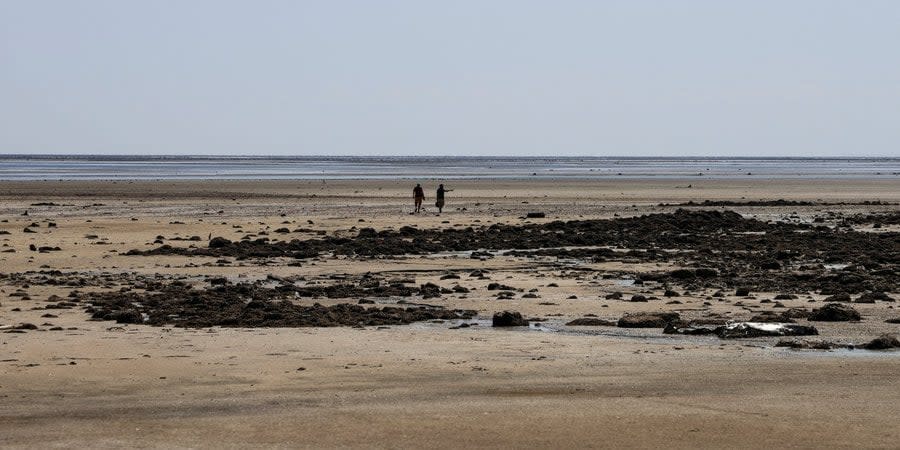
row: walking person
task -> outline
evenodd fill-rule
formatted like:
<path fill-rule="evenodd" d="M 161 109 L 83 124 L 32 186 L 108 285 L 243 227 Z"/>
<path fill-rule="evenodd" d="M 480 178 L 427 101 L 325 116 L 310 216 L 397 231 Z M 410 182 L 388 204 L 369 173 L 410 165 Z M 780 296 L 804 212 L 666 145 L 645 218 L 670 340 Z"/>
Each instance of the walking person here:
<path fill-rule="evenodd" d="M 438 209 L 439 214 L 441 213 L 443 208 L 445 204 L 445 192 L 453 191 L 449 189 L 445 189 L 443 184 L 440 184 L 437 190 L 436 195 L 436 203 L 435 205 Z"/>
<path fill-rule="evenodd" d="M 420 212 L 423 201 L 425 197 L 424 191 L 420 184 L 418 184 L 413 188 L 413 193 L 415 208 L 415 213 Z"/>

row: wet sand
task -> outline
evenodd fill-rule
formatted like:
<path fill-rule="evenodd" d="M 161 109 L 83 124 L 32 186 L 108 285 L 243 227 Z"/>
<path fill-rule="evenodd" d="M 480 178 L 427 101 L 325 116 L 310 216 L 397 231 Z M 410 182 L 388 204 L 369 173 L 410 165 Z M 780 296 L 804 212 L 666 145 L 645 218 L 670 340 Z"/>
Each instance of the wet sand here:
<path fill-rule="evenodd" d="M 770 302 L 780 290 L 754 289 L 749 298 L 708 285 L 687 289 L 669 280 L 630 286 L 628 279 L 681 269 L 681 259 L 632 256 L 600 260 L 503 255 L 472 259 L 467 252 L 377 256 L 328 255 L 307 259 L 155 255 L 127 255 L 128 250 L 151 250 L 162 246 L 207 248 L 210 237 L 289 239 L 356 238 L 361 228 L 396 231 L 410 224 L 422 229 L 539 225 L 558 220 L 596 220 L 675 212 L 678 204 L 708 200 L 736 202 L 728 207 L 688 207 L 692 210 L 736 211 L 744 217 L 783 223 L 835 225 L 851 217 L 900 211 L 900 180 L 748 180 L 452 181 L 444 214 L 411 215 L 410 183 L 401 181 L 0 182 L 1 251 L 4 278 L 0 280 L 0 326 L 30 323 L 38 328 L 0 334 L 0 445 L 7 447 L 87 446 L 94 447 L 412 447 L 429 446 L 652 447 L 895 447 L 900 434 L 900 351 L 796 350 L 774 346 L 781 338 L 730 339 L 664 334 L 660 328 L 572 327 L 564 323 L 590 315 L 613 321 L 630 312 L 678 311 L 683 317 L 743 320 L 765 311 L 782 311 Z M 168 286 L 179 281 L 209 290 L 211 278 L 224 277 L 230 284 L 329 286 L 341 283 L 359 284 L 366 273 L 384 283 L 401 280 L 412 290 L 428 283 L 471 290 L 424 298 L 419 290 L 405 297 L 367 297 L 377 307 L 408 307 L 414 302 L 477 312 L 478 320 L 381 325 L 288 328 L 180 327 L 93 320 L 81 300 L 69 308 L 46 308 L 91 292 L 144 291 L 149 280 Z M 900 332 L 898 302 L 850 303 L 863 316 L 859 322 L 796 322 L 815 325 L 820 335 L 807 338 L 859 345 L 883 333 Z M 536 321 L 531 328 L 491 329 L 491 314 L 510 309 Z M 829 295 L 814 290 L 782 302 L 785 308 L 820 308 Z M 859 233 L 897 233 L 899 226 L 861 221 L 851 226 Z M 291 298 L 298 305 L 357 303 L 359 298 L 298 298 Z M 604 298 L 613 292 L 656 297 L 645 303 Z M 746 207 L 747 202 L 779 199 L 809 203 Z M 512 299 L 498 298 L 490 283 L 512 286 Z M 437 182 L 425 182 L 428 206 Z M 546 219 L 523 219 L 528 212 L 545 212 Z M 896 273 L 897 260 L 878 263 Z M 475 270 L 488 271 L 484 279 L 468 275 Z M 666 287 L 683 295 L 665 298 Z M 886 295 L 900 300 L 896 287 Z"/>

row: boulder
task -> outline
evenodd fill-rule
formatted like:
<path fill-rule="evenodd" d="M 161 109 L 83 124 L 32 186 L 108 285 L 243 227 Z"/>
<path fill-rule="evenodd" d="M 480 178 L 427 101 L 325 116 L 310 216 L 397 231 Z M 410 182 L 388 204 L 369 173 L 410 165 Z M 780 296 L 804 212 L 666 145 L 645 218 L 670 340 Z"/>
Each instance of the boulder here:
<path fill-rule="evenodd" d="M 855 303 L 874 303 L 877 301 L 894 302 L 894 299 L 883 292 L 868 292 L 863 294 L 855 300 Z"/>
<path fill-rule="evenodd" d="M 218 248 L 225 247 L 231 244 L 232 242 L 226 238 L 220 237 L 214 237 L 209 241 L 208 248 Z"/>
<path fill-rule="evenodd" d="M 419 293 L 422 295 L 423 299 L 435 298 L 441 296 L 442 288 L 436 284 L 428 282 L 429 283 L 422 284 L 419 289 Z"/>
<path fill-rule="evenodd" d="M 900 348 L 900 342 L 896 334 L 884 334 L 862 346 L 866 349 L 871 350 L 883 350 L 895 348 Z"/>
<path fill-rule="evenodd" d="M 674 323 L 670 322 L 666 326 L 663 331 L 664 334 L 698 335 L 707 335 L 715 333 L 715 329 L 711 328 L 703 327 L 696 327 L 692 326 L 684 327 L 677 327 Z"/>
<path fill-rule="evenodd" d="M 857 321 L 861 320 L 860 314 L 850 306 L 836 303 L 829 303 L 822 307 L 814 310 L 810 314 L 808 318 L 809 321 Z"/>
<path fill-rule="evenodd" d="M 789 317 L 785 317 L 781 314 L 773 311 L 764 311 L 755 315 L 750 318 L 750 322 L 769 323 L 794 323 L 795 321 Z"/>
<path fill-rule="evenodd" d="M 509 327 L 528 326 L 528 321 L 524 319 L 519 312 L 511 311 L 503 311 L 494 314 L 492 318 L 492 327 Z"/>
<path fill-rule="evenodd" d="M 796 336 L 819 335 L 816 327 L 782 323 L 738 322 L 716 328 L 716 334 L 723 339 L 748 338 L 778 336 Z"/>

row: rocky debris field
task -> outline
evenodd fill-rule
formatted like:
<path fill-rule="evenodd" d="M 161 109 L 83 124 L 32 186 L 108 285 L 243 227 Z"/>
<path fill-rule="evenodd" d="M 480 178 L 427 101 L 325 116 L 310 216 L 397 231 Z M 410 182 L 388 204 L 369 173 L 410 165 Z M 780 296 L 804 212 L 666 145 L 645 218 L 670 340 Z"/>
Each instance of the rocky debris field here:
<path fill-rule="evenodd" d="M 721 287 L 794 293 L 815 290 L 830 294 L 884 293 L 894 291 L 900 282 L 900 232 L 875 233 L 825 225 L 769 222 L 745 218 L 732 211 L 690 211 L 681 209 L 673 213 L 607 220 L 557 221 L 542 224 L 500 225 L 460 229 L 420 229 L 406 226 L 397 231 L 362 228 L 356 236 L 271 242 L 266 238 L 233 242 L 222 237 L 213 238 L 206 247 L 176 247 L 165 245 L 147 251 L 131 250 L 129 255 L 169 255 L 227 257 L 239 259 L 284 257 L 306 259 L 326 254 L 356 257 L 391 257 L 465 251 L 506 251 L 509 256 L 571 258 L 586 259 L 591 261 L 668 262 L 684 267 L 670 272 L 641 274 L 638 279 L 677 284 L 689 289 Z M 897 214 L 885 215 L 887 222 Z M 830 269 L 841 266 L 837 272 Z"/>
<path fill-rule="evenodd" d="M 200 248 L 193 237 L 186 246 L 162 245 L 150 250 L 131 250 L 125 255 L 230 258 L 252 265 L 291 265 L 293 260 L 397 258 L 469 251 L 483 259 L 498 256 L 518 260 L 537 269 L 549 261 L 569 260 L 568 269 L 542 276 L 583 279 L 593 271 L 594 278 L 627 277 L 633 281 L 632 293 L 602 293 L 603 299 L 640 305 L 665 299 L 664 311 L 628 310 L 617 317 L 585 317 L 562 321 L 568 327 L 650 328 L 669 335 L 713 335 L 724 339 L 818 335 L 814 322 L 858 322 L 866 320 L 851 304 L 890 304 L 896 300 L 900 278 L 900 232 L 857 229 L 846 224 L 892 223 L 897 213 L 846 217 L 830 225 L 749 219 L 731 210 L 679 210 L 669 213 L 600 220 L 549 221 L 542 223 L 501 224 L 455 229 L 422 229 L 406 226 L 396 230 L 357 229 L 351 237 L 327 236 L 278 242 L 267 238 L 237 240 L 216 237 Z M 542 298 L 537 288 L 526 291 L 496 280 L 476 287 L 477 282 L 491 279 L 487 269 L 446 270 L 436 282 L 417 283 L 409 275 L 369 273 L 351 276 L 336 274 L 324 278 L 270 275 L 262 280 L 237 282 L 227 276 L 154 276 L 136 273 L 80 273 L 46 270 L 0 275 L 13 298 L 28 299 L 30 285 L 72 288 L 66 297 L 51 296 L 40 309 L 84 309 L 92 319 L 159 326 L 202 327 L 235 327 L 376 326 L 475 318 L 479 311 L 453 308 L 442 300 L 459 301 L 470 295 L 493 302 Z M 506 303 L 491 319 L 495 327 L 521 327 L 546 318 L 528 317 L 510 308 L 516 303 Z M 709 311 L 710 304 L 723 301 L 753 314 L 741 320 Z M 682 316 L 677 312 L 683 295 L 703 299 L 703 312 Z M 785 308 L 782 303 L 813 295 L 827 296 L 824 306 Z M 743 304 L 757 299 L 757 292 L 777 292 L 773 300 L 761 299 L 775 309 L 763 310 Z M 612 273 L 589 267 L 613 261 L 627 268 Z M 891 348 L 892 339 L 884 338 L 869 347 Z M 444 297 L 439 304 L 417 302 Z M 816 348 L 817 344 L 797 344 L 796 348 Z M 324 298 L 337 304 L 309 303 Z M 646 267 L 665 262 L 664 269 Z M 31 328 L 9 329 L 21 333 Z"/>

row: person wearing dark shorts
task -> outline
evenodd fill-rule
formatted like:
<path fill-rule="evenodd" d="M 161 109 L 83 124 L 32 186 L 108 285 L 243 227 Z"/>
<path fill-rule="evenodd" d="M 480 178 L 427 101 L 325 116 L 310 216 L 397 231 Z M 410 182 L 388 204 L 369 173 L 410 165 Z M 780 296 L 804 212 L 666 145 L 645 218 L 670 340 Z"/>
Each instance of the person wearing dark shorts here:
<path fill-rule="evenodd" d="M 414 188 L 413 192 L 415 207 L 415 213 L 420 212 L 422 203 L 425 197 L 423 188 L 418 183 Z"/>
<path fill-rule="evenodd" d="M 437 190 L 436 195 L 436 203 L 435 205 L 438 209 L 440 215 L 441 211 L 445 204 L 445 192 L 451 191 L 453 190 L 445 189 L 443 184 L 440 184 Z"/>

